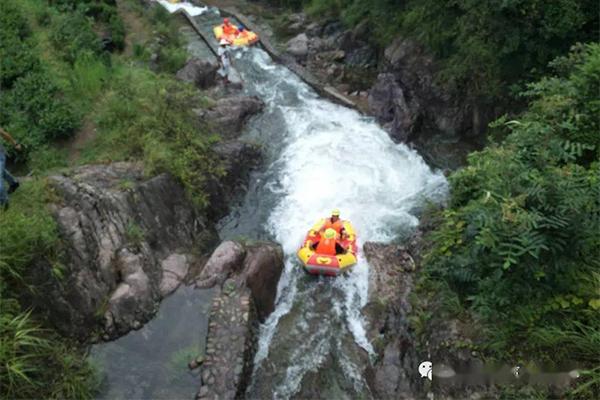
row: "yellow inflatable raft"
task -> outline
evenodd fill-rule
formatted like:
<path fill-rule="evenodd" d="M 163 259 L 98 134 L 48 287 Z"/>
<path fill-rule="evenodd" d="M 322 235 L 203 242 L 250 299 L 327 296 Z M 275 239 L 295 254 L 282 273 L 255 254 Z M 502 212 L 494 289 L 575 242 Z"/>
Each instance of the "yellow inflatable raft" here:
<path fill-rule="evenodd" d="M 325 219 L 321 219 L 314 225 L 308 233 L 303 243 L 302 247 L 298 250 L 297 255 L 302 262 L 306 271 L 311 274 L 320 275 L 336 276 L 350 269 L 357 261 L 357 253 L 356 234 L 354 229 L 349 221 L 343 221 L 343 225 L 345 232 L 345 237 L 337 240 L 339 250 L 336 255 L 320 254 L 315 251 L 316 245 L 321 239 L 319 231 L 325 222 Z"/>
<path fill-rule="evenodd" d="M 239 32 L 238 27 L 233 25 L 238 33 L 232 34 L 224 34 L 223 29 L 223 25 L 218 25 L 213 28 L 213 32 L 217 40 L 219 41 L 223 39 L 227 40 L 231 45 L 240 47 L 252 45 L 258 41 L 258 36 L 254 32 L 246 30 Z"/>

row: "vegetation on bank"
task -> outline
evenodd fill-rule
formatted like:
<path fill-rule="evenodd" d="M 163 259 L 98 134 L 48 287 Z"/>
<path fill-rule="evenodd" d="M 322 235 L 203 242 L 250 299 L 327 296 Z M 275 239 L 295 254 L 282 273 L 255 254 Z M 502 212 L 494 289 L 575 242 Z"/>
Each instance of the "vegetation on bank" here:
<path fill-rule="evenodd" d="M 566 0 L 545 2 L 537 0 L 514 1 L 354 0 L 269 0 L 273 4 L 297 10 L 301 8 L 319 18 L 338 17 L 350 27 L 367 22 L 373 43 L 383 49 L 397 36 L 412 38 L 434 54 L 440 68 L 437 79 L 457 91 L 469 101 L 506 106 L 508 98 L 512 100 L 510 111 L 521 116 L 514 118 L 504 117 L 493 123 L 489 132 L 490 144 L 483 150 L 470 155 L 467 166 L 450 176 L 451 193 L 448 208 L 431 216 L 437 226 L 428 237 L 428 252 L 423 262 L 424 268 L 415 302 L 421 319 L 435 318 L 429 311 L 443 307 L 445 319 L 457 317 L 483 329 L 481 349 L 486 356 L 503 361 L 558 368 L 580 367 L 589 368 L 569 396 L 593 399 L 600 391 L 600 370 L 597 364 L 600 346 L 600 166 L 600 102 L 600 45 L 594 44 L 599 34 L 598 2 L 589 0 L 582 1 Z M 426 329 L 427 321 L 413 321 L 418 333 Z"/>
<path fill-rule="evenodd" d="M 431 247 L 423 262 L 424 270 L 419 291 L 422 297 L 445 304 L 450 316 L 469 317 L 483 328 L 484 340 L 480 343 L 485 354 L 504 361 L 530 363 L 561 368 L 577 365 L 581 368 L 597 368 L 572 393 L 573 397 L 592 398 L 600 392 L 600 372 L 597 367 L 600 344 L 600 193 L 600 101 L 600 44 L 576 46 L 568 56 L 559 58 L 552 63 L 554 74 L 530 85 L 522 95 L 530 101 L 527 111 L 515 120 L 500 119 L 493 124 L 493 129 L 507 131 L 505 140 L 470 155 L 467 166 L 450 176 L 451 193 L 449 206 L 437 216 L 440 224 L 428 237 Z"/>
<path fill-rule="evenodd" d="M 148 174 L 169 172 L 183 183 L 192 200 L 201 207 L 207 204 L 203 186 L 208 177 L 222 173 L 209 148 L 216 139 L 189 110 L 207 105 L 207 100 L 196 90 L 175 80 L 172 74 L 184 64 L 187 54 L 173 19 L 160 6 L 147 13 L 136 0 L 121 1 L 119 10 L 114 1 L 38 0 L 7 0 L 0 3 L 0 124 L 23 145 L 24 151 L 17 153 L 5 145 L 20 174 L 31 175 L 11 197 L 10 208 L 0 214 L 0 398 L 92 398 L 98 381 L 77 344 L 60 336 L 21 301 L 24 292 L 37 290 L 28 283 L 28 271 L 36 265 L 51 265 L 53 279 L 61 280 L 66 276 L 60 253 L 61 244 L 56 224 L 45 205 L 54 199 L 45 177 L 55 169 L 87 163 L 121 160 L 142 160 Z M 69 144 L 80 136 L 86 136 L 83 149 L 74 154 Z M 126 32 L 123 15 L 136 20 L 135 28 L 144 32 Z M 132 41 L 131 36 L 144 39 Z"/>
<path fill-rule="evenodd" d="M 546 67 L 551 60 L 566 53 L 575 42 L 597 41 L 599 31 L 598 2 L 594 0 L 555 0 L 551 1 L 531 0 L 486 1 L 474 0 L 401 0 L 268 0 L 269 3 L 294 9 L 304 8 L 307 12 L 319 18 L 337 16 L 350 28 L 362 22 L 368 23 L 371 41 L 382 49 L 398 36 L 413 38 L 434 54 L 440 66 L 439 80 L 453 87 L 472 100 L 489 102 L 493 104 L 510 95 L 520 92 L 526 83 L 539 78 L 548 71 Z"/>

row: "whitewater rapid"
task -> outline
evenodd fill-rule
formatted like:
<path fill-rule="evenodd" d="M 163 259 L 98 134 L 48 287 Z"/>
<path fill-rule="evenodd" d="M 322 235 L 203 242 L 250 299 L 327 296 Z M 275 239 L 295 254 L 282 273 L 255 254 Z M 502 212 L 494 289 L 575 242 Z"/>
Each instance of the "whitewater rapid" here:
<path fill-rule="evenodd" d="M 368 298 L 368 265 L 361 253 L 351 274 L 333 279 L 307 277 L 300 269 L 295 253 L 309 228 L 318 219 L 329 215 L 332 208 L 340 208 L 342 219 L 351 220 L 356 229 L 360 248 L 365 241 L 389 242 L 413 229 L 419 223 L 416 214 L 425 201 L 441 202 L 445 197 L 448 187 L 442 174 L 431 170 L 417 153 L 402 144 L 395 144 L 373 119 L 320 98 L 304 83 L 287 69 L 273 63 L 266 53 L 257 49 L 236 52 L 234 64 L 243 79 L 245 93 L 260 97 L 265 103 L 265 112 L 252 122 L 247 137 L 263 144 L 268 157 L 266 170 L 253 174 L 254 180 L 244 202 L 225 225 L 224 230 L 247 236 L 252 226 L 260 225 L 263 233 L 281 244 L 286 255 L 285 270 L 279 283 L 276 309 L 261 327 L 258 350 L 255 359 L 255 375 L 262 373 L 260 380 L 270 379 L 274 398 L 288 398 L 296 393 L 304 376 L 319 367 L 333 351 L 340 366 L 340 379 L 350 380 L 358 392 L 364 384 L 358 367 L 348 354 L 348 344 L 343 339 L 345 331 L 352 333 L 353 343 L 372 355 L 372 346 L 366 336 L 361 310 Z"/>

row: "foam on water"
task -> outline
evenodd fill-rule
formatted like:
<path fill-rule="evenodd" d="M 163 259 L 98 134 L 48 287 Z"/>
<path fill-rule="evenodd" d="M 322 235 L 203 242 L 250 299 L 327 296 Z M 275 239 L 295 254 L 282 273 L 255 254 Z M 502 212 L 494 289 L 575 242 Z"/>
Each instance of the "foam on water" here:
<path fill-rule="evenodd" d="M 340 208 L 343 218 L 351 221 L 356 228 L 360 249 L 365 241 L 387 242 L 417 225 L 419 219 L 413 214 L 427 198 L 439 202 L 446 194 L 446 181 L 441 173 L 433 172 L 416 152 L 401 144 L 395 144 L 389 137 L 371 118 L 367 118 L 354 111 L 318 98 L 311 89 L 285 68 L 273 64 L 264 52 L 256 49 L 243 53 L 236 62 L 240 67 L 247 91 L 257 95 L 266 103 L 265 114 L 276 115 L 284 121 L 280 133 L 269 132 L 271 151 L 274 155 L 271 164 L 273 180 L 267 183 L 268 188 L 277 201 L 266 222 L 267 229 L 282 246 L 286 256 L 285 270 L 279 285 L 276 309 L 262 326 L 255 365 L 259 365 L 269 354 L 269 347 L 281 318 L 289 312 L 300 295 L 297 289 L 300 274 L 295 254 L 307 231 L 317 219 L 330 215 L 331 208 Z M 343 295 L 333 298 L 332 312 L 341 316 L 356 343 L 371 354 L 373 349 L 366 336 L 361 310 L 368 300 L 368 265 L 364 256 L 359 256 L 359 261 L 350 274 L 328 282 Z M 312 357 L 305 358 L 300 354 L 291 354 L 285 385 L 275 389 L 280 396 L 286 397 L 294 393 L 303 375 L 320 363 L 330 346 L 321 339 L 313 343 Z M 350 368 L 352 363 L 346 359 L 343 368 Z"/>
<path fill-rule="evenodd" d="M 155 0 L 171 13 L 173 13 L 179 10 L 183 10 L 187 12 L 192 17 L 200 15 L 207 11 L 209 9 L 206 7 L 198 7 L 193 4 L 188 2 L 184 2 L 172 3 L 167 0 Z"/>

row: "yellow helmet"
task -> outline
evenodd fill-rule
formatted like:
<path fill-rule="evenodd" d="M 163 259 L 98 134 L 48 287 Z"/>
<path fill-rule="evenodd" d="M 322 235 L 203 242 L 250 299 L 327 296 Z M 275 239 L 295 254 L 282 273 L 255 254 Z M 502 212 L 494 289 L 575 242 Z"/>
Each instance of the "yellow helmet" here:
<path fill-rule="evenodd" d="M 330 228 L 326 229 L 324 236 L 327 239 L 331 239 L 335 238 L 336 234 L 336 232 L 334 229 Z"/>
<path fill-rule="evenodd" d="M 332 216 L 338 216 L 338 217 L 340 216 L 340 212 L 339 209 L 335 208 L 337 209 L 333 209 L 331 213 Z"/>

